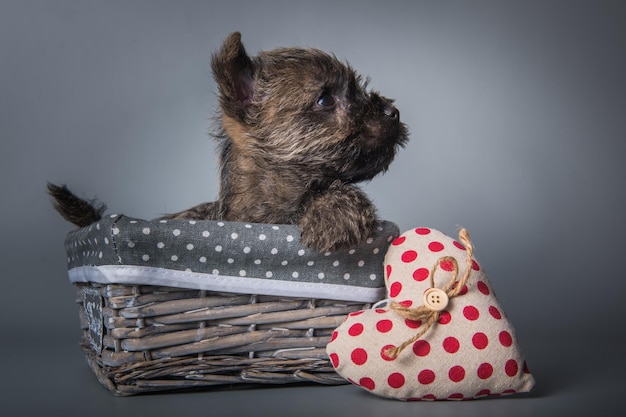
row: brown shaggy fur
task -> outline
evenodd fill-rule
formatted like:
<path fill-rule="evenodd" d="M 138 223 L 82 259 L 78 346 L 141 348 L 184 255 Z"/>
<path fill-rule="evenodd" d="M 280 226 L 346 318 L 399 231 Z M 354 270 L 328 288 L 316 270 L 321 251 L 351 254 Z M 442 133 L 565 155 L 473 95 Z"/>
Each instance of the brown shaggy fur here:
<path fill-rule="evenodd" d="M 212 58 L 212 70 L 219 89 L 220 115 L 220 162 L 221 182 L 217 201 L 203 204 L 165 217 L 180 219 L 211 219 L 215 220 L 297 224 L 300 228 L 302 241 L 307 245 L 320 251 L 330 251 L 361 243 L 375 232 L 378 221 L 373 204 L 355 183 L 372 178 L 387 169 L 397 151 L 408 139 L 406 126 L 400 122 L 399 113 L 390 100 L 367 89 L 366 84 L 350 66 L 319 50 L 300 48 L 282 48 L 264 52 L 252 57 L 246 53 L 239 33 L 233 33 L 226 39 L 221 48 Z"/>

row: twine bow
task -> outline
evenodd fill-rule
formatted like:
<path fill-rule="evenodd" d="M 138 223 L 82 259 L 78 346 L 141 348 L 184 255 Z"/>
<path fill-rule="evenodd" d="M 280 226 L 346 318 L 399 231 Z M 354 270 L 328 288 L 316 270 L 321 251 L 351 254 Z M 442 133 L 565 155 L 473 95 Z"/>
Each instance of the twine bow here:
<path fill-rule="evenodd" d="M 394 359 L 408 346 L 416 341 L 424 335 L 438 321 L 441 311 L 435 310 L 426 304 L 413 308 L 405 307 L 394 301 L 390 305 L 391 309 L 404 318 L 416 321 L 423 321 L 423 328 L 414 336 L 396 347 L 391 347 L 386 350 L 386 354 L 389 358 Z M 450 280 L 442 290 L 444 291 L 450 300 L 459 295 L 467 281 L 472 270 L 472 263 L 473 247 L 470 240 L 469 234 L 466 229 L 462 228 L 459 232 L 459 238 L 467 250 L 466 269 L 465 273 L 459 282 L 456 281 L 459 273 L 459 267 L 456 258 L 450 256 L 446 256 L 439 258 L 433 267 L 430 274 L 430 287 L 435 289 L 434 276 L 437 269 L 443 262 L 449 262 L 453 265 L 454 274 Z"/>

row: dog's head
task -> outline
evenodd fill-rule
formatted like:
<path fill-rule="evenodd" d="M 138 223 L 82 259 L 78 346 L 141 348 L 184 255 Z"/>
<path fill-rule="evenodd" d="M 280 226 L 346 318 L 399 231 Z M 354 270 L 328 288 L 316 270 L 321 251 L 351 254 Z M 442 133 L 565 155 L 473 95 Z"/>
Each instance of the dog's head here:
<path fill-rule="evenodd" d="M 314 184 L 326 184 L 333 181 L 356 182 L 369 179 L 387 169 L 399 147 L 404 145 L 408 139 L 407 127 L 400 121 L 399 113 L 391 100 L 367 89 L 367 84 L 351 67 L 332 56 L 316 49 L 294 48 L 282 48 L 263 52 L 251 58 L 246 52 L 239 33 L 233 33 L 225 41 L 220 51 L 212 57 L 212 70 L 219 89 L 221 125 L 229 148 L 260 162 L 265 168 L 281 170 L 290 169 L 298 170 Z"/>

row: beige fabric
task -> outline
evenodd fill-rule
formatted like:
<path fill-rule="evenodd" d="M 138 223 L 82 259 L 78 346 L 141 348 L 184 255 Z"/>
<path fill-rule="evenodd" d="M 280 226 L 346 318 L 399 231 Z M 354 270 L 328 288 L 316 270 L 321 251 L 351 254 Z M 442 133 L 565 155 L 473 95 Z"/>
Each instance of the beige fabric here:
<path fill-rule="evenodd" d="M 429 228 L 416 228 L 406 232 L 394 240 L 388 250 L 385 260 L 385 281 L 389 298 L 370 309 L 350 314 L 344 323 L 337 328 L 326 350 L 337 372 L 352 383 L 381 396 L 406 400 L 465 399 L 528 392 L 535 383 L 527 367 L 517 342 L 514 330 L 497 300 L 492 286 L 479 263 L 474 259 L 467 263 L 467 251 L 464 245 L 440 232 Z M 431 276 L 434 270 L 434 288 L 444 288 L 455 275 L 462 277 L 468 268 L 471 264 L 471 272 L 463 288 L 438 315 L 437 320 L 422 337 L 409 345 L 394 359 L 388 353 L 389 347 L 397 347 L 417 334 L 424 323 L 404 318 L 390 308 L 391 301 L 412 309 L 424 305 L 423 293 L 431 288 Z M 457 262 L 450 262 L 449 257 L 453 257 Z"/>

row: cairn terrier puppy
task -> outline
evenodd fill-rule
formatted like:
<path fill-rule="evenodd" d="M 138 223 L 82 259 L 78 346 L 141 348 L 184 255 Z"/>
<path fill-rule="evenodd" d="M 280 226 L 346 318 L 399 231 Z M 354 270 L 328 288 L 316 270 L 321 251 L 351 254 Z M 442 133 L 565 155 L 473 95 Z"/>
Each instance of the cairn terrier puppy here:
<path fill-rule="evenodd" d="M 350 66 L 319 50 L 306 48 L 280 48 L 249 56 L 242 43 L 240 34 L 236 32 L 228 36 L 221 48 L 212 58 L 212 71 L 219 90 L 219 130 L 216 136 L 219 142 L 221 179 L 217 201 L 203 204 L 163 217 L 167 219 L 219 220 L 299 225 L 302 243 L 319 251 L 331 251 L 359 244 L 375 233 L 379 221 L 372 203 L 356 183 L 371 179 L 388 168 L 396 153 L 408 140 L 407 128 L 400 120 L 399 112 L 391 100 L 367 89 L 367 84 Z M 68 220 L 79 226 L 84 226 L 100 219 L 104 206 L 75 197 L 66 187 L 49 184 L 49 192 L 54 197 L 57 210 Z"/>

